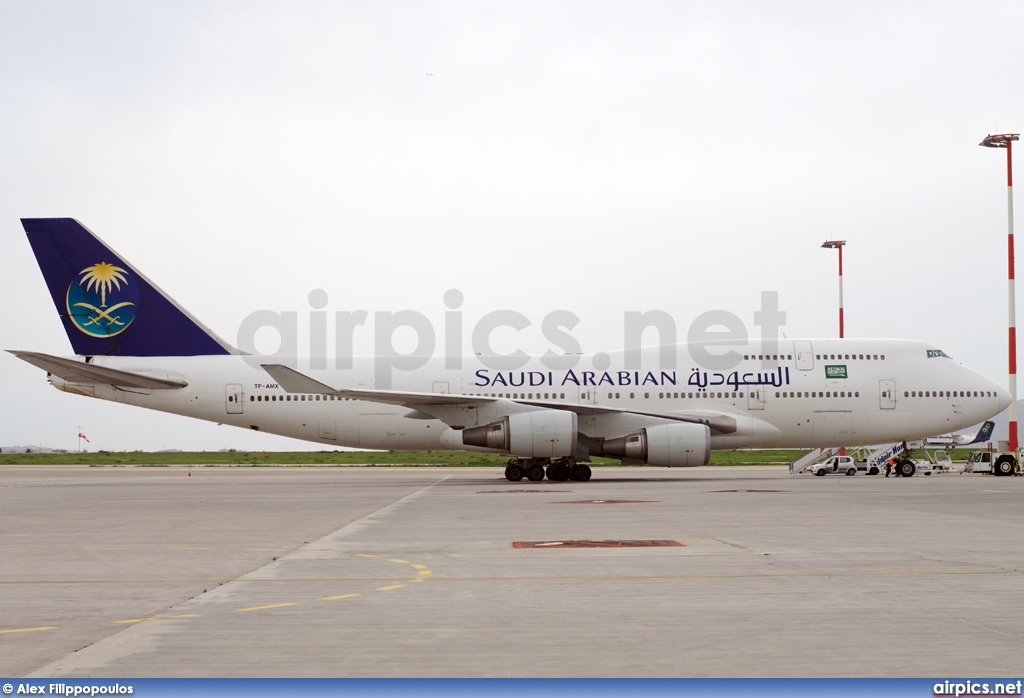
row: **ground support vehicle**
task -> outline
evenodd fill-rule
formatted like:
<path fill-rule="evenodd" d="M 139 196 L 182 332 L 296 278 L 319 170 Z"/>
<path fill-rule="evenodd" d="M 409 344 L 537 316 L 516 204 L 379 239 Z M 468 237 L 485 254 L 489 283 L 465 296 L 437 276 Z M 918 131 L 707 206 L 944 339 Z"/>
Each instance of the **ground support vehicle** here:
<path fill-rule="evenodd" d="M 996 450 L 982 450 L 971 453 L 964 468 L 961 472 L 970 473 L 987 473 L 1005 476 L 1021 474 L 1020 470 L 1019 459 L 1013 452 L 1005 448 L 1002 443 Z"/>

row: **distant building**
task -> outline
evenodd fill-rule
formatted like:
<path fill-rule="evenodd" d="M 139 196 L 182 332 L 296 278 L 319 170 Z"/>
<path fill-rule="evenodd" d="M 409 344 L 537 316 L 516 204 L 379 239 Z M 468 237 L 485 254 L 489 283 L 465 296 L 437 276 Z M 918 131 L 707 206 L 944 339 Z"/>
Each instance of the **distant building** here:
<path fill-rule="evenodd" d="M 62 452 L 62 451 L 48 447 L 33 445 L 27 446 L 6 446 L 0 447 L 0 453 L 10 454 L 23 453 L 47 453 Z"/>

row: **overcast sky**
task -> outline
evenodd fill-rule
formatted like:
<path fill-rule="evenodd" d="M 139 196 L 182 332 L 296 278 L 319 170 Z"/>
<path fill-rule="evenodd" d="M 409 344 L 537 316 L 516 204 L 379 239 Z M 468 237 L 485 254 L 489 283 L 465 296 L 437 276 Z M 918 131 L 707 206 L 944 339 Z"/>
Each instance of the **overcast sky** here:
<path fill-rule="evenodd" d="M 582 319 L 572 333 L 587 352 L 621 348 L 623 312 L 658 309 L 674 316 L 682 338 L 695 317 L 714 308 L 736 313 L 751 330 L 762 291 L 777 291 L 788 337 L 837 337 L 836 252 L 819 248 L 825 239 L 845 239 L 846 336 L 924 339 L 1003 385 L 1006 372 L 1006 190 L 1004 152 L 978 148 L 982 136 L 1024 128 L 1024 92 L 1020 78 L 1024 2 L 509 2 L 7 2 L 0 5 L 0 247 L 4 310 L 0 348 L 71 353 L 18 218 L 74 216 L 227 340 L 235 343 L 242 318 L 259 309 L 309 311 L 309 291 L 324 289 L 329 311 L 417 309 L 441 328 L 447 289 L 461 290 L 466 336 L 483 313 L 506 307 L 526 314 L 535 324 L 517 336 L 497 336 L 496 348 L 544 352 L 540 321 L 551 310 L 569 309 Z M 7 354 L 0 355 L 0 443 L 74 448 L 78 426 L 106 449 L 307 449 L 309 444 L 63 394 L 48 386 L 43 372 Z M 372 322 L 356 335 L 356 350 L 372 352 Z M 259 335 L 261 349 L 274 351 L 273 336 Z"/>

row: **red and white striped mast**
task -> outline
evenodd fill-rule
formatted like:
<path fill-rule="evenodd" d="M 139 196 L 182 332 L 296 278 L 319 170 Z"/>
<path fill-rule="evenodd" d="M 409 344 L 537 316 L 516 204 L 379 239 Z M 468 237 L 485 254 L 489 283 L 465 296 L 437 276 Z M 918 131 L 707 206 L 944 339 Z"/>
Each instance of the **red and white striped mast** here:
<path fill-rule="evenodd" d="M 1009 407 L 1009 448 L 1016 458 L 1018 446 L 1016 360 L 1015 291 L 1015 275 L 1012 184 L 1012 141 L 1019 141 L 1019 134 L 987 135 L 979 145 L 991 148 L 1005 148 L 1007 157 L 1008 217 L 1008 302 L 1009 317 L 1008 338 L 1009 391 L 1011 399 Z"/>
<path fill-rule="evenodd" d="M 839 255 L 839 338 L 844 338 L 844 321 L 843 298 L 843 276 L 842 255 L 843 247 L 847 242 L 844 240 L 825 241 L 821 246 L 823 248 L 837 248 Z"/>

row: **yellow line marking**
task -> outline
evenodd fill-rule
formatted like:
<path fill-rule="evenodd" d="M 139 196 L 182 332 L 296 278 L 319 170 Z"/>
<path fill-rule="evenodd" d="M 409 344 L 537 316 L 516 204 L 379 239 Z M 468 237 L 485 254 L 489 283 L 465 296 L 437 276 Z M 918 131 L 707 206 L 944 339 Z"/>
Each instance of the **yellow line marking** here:
<path fill-rule="evenodd" d="M 358 556 L 368 558 L 378 558 L 380 557 L 376 555 L 362 554 L 355 554 Z"/>
<path fill-rule="evenodd" d="M 277 604 L 253 607 L 243 608 L 239 608 L 235 611 L 243 612 L 250 611 L 263 610 L 284 607 L 298 605 L 295 603 L 280 603 L 282 604 Z"/>
<path fill-rule="evenodd" d="M 190 550 L 214 550 L 217 548 L 211 547 L 170 547 L 169 550 L 185 551 Z"/>
<path fill-rule="evenodd" d="M 399 559 L 390 559 L 389 561 L 396 563 L 405 564 L 412 564 L 407 561 Z"/>
<path fill-rule="evenodd" d="M 408 583 L 413 583 L 418 582 L 427 581 L 426 578 L 420 577 L 416 578 L 412 578 L 407 580 Z"/>
<path fill-rule="evenodd" d="M 184 615 L 163 616 L 159 616 L 147 618 L 111 621 L 116 624 L 131 624 L 143 622 L 163 620 L 200 617 L 201 614 L 182 614 Z"/>
<path fill-rule="evenodd" d="M 416 564 L 412 564 L 411 566 L 416 569 L 423 570 L 429 569 L 428 568 L 428 567 L 424 565 Z"/>
<path fill-rule="evenodd" d="M 422 569 L 417 573 L 420 575 L 427 576 L 432 575 L 432 571 L 426 569 Z"/>
<path fill-rule="evenodd" d="M 319 600 L 337 600 L 341 599 L 354 598 L 362 595 L 360 594 L 346 594 L 342 595 L 326 597 L 323 597 Z"/>
<path fill-rule="evenodd" d="M 16 629 L 0 630 L 0 634 L 5 634 L 18 633 L 40 631 L 48 630 L 57 629 L 58 626 L 45 626 L 41 627 L 24 628 Z"/>
<path fill-rule="evenodd" d="M 406 586 L 405 584 L 396 584 L 376 589 L 376 591 L 387 591 L 397 589 Z"/>
<path fill-rule="evenodd" d="M 262 551 L 283 552 L 290 552 L 286 549 L 264 548 L 247 548 L 244 550 L 251 551 Z"/>

